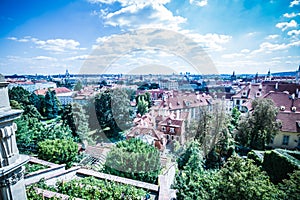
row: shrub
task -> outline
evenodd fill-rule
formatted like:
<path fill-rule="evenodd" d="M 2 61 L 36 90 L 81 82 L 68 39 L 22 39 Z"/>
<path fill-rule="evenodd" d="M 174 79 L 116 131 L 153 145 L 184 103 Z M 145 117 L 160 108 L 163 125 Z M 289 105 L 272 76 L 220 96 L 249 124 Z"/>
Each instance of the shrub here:
<path fill-rule="evenodd" d="M 295 170 L 299 170 L 300 168 L 300 161 L 290 155 L 284 151 L 280 150 L 274 150 L 270 151 L 266 151 L 264 155 L 263 168 L 268 174 L 269 175 L 272 182 L 276 184 L 280 182 L 284 179 L 288 179 L 288 174 L 291 173 Z"/>
<path fill-rule="evenodd" d="M 78 145 L 74 142 L 72 140 L 60 139 L 56 139 L 54 140 L 47 140 L 38 143 L 38 157 L 41 159 L 56 163 L 57 164 L 66 164 L 67 168 L 71 167 L 72 163 L 76 160 L 78 149 Z"/>

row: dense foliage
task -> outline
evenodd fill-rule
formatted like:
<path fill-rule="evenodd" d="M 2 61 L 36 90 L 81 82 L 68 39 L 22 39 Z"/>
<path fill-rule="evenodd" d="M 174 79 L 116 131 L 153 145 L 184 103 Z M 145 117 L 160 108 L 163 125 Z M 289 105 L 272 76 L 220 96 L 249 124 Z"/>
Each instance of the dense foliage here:
<path fill-rule="evenodd" d="M 144 198 L 148 194 L 144 190 L 136 188 L 132 186 L 120 184 L 119 183 L 96 179 L 92 177 L 87 178 L 79 179 L 74 179 L 70 181 L 66 182 L 57 182 L 55 187 L 51 187 L 47 186 L 43 183 L 40 183 L 33 186 L 27 187 L 28 200 L 40 200 L 41 195 L 37 195 L 35 191 L 34 192 L 34 187 L 36 187 L 52 191 L 63 194 L 68 195 L 72 198 L 82 198 L 88 200 L 100 199 L 129 200 L 139 200 Z"/>
<path fill-rule="evenodd" d="M 35 163 L 26 163 L 25 166 L 25 175 L 29 174 L 30 173 L 44 169 L 46 169 L 49 167 L 47 166 Z"/>
<path fill-rule="evenodd" d="M 18 128 L 16 132 L 16 137 L 17 145 L 21 153 L 36 153 L 38 148 L 37 144 L 42 141 L 46 140 L 47 139 L 71 139 L 73 138 L 70 130 L 68 127 L 62 126 L 57 122 L 51 123 L 53 124 L 48 125 L 45 123 L 40 121 L 38 118 L 29 116 L 26 113 L 21 116 L 21 118 L 17 119 L 16 122 Z"/>
<path fill-rule="evenodd" d="M 144 96 L 140 96 L 139 99 L 139 101 L 137 103 L 137 113 L 138 113 L 142 116 L 148 112 L 149 111 L 148 107 L 148 103 L 144 98 Z"/>
<path fill-rule="evenodd" d="M 300 189 L 299 185 L 300 181 L 300 170 L 298 169 L 299 170 L 295 170 L 293 173 L 289 174 L 289 178 L 284 180 L 283 181 L 283 182 L 278 185 L 279 187 L 283 192 L 282 198 L 280 199 L 289 200 L 298 200 L 300 196 Z"/>
<path fill-rule="evenodd" d="M 74 104 L 70 104 L 66 105 L 63 111 L 62 115 L 63 125 L 68 126 L 69 126 L 72 131 L 73 136 L 75 137 L 79 137 L 79 138 L 82 142 L 85 141 L 90 141 L 91 139 L 89 136 L 90 129 L 89 128 L 88 120 L 89 116 L 88 115 L 81 105 L 76 103 L 72 103 Z"/>
<path fill-rule="evenodd" d="M 54 89 L 53 91 L 48 90 L 46 93 L 45 98 L 45 117 L 48 119 L 52 119 L 58 116 L 59 109 L 58 100 L 57 101 Z"/>
<path fill-rule="evenodd" d="M 72 140 L 58 139 L 55 139 L 51 140 L 47 140 L 38 143 L 38 157 L 41 159 L 58 164 L 66 164 L 66 167 L 71 167 L 72 164 L 76 159 L 78 151 L 78 145 L 74 142 Z"/>
<path fill-rule="evenodd" d="M 283 192 L 276 187 L 269 179 L 265 172 L 264 172 L 251 161 L 253 160 L 239 158 L 235 156 L 229 158 L 223 168 L 218 171 L 206 170 L 200 165 L 195 166 L 195 161 L 193 165 L 188 164 L 177 174 L 174 189 L 178 189 L 177 198 L 180 199 L 234 199 L 238 200 L 243 199 L 277 199 L 282 196 Z M 195 152 L 191 158 L 197 156 Z"/>
<path fill-rule="evenodd" d="M 130 128 L 132 124 L 133 115 L 133 111 L 130 106 L 130 102 L 127 94 L 125 90 L 119 88 L 112 90 L 107 90 L 99 94 L 95 99 L 95 108 L 98 121 L 101 128 L 108 138 L 116 138 L 121 137 L 121 132 L 126 130 Z"/>
<path fill-rule="evenodd" d="M 250 113 L 245 117 L 240 120 L 236 137 L 236 139 L 241 145 L 260 150 L 264 150 L 266 146 L 270 143 L 271 139 L 275 137 L 279 130 L 281 123 L 275 119 L 277 115 L 278 110 L 274 103 L 271 99 L 261 98 L 263 99 L 256 99 L 252 102 L 253 112 Z"/>
<path fill-rule="evenodd" d="M 252 150 L 253 151 L 251 151 L 247 154 L 247 158 L 250 159 L 252 159 L 257 166 L 261 166 L 263 162 L 263 158 L 262 156 L 260 157 L 256 152 Z"/>
<path fill-rule="evenodd" d="M 266 151 L 264 155 L 263 168 L 268 174 L 273 182 L 277 184 L 283 180 L 288 178 L 288 174 L 293 172 L 295 170 L 300 170 L 300 161 L 290 156 L 286 153 L 282 152 L 280 152 L 277 150 L 273 150 L 271 151 Z"/>
<path fill-rule="evenodd" d="M 160 170 L 160 162 L 159 151 L 155 147 L 148 144 L 138 139 L 132 139 L 123 141 L 117 143 L 115 147 L 114 146 L 108 154 L 105 165 L 105 172 L 111 174 L 128 178 L 147 182 L 152 183 L 156 183 Z"/>
<path fill-rule="evenodd" d="M 11 102 L 13 100 L 19 102 L 22 107 L 29 104 L 29 98 L 28 100 L 30 93 L 22 87 L 18 86 L 16 87 L 11 88 L 13 89 L 8 90 L 9 98 Z"/>
<path fill-rule="evenodd" d="M 216 199 L 249 199 L 253 200 L 255 199 L 259 200 L 266 199 L 277 199 L 281 195 L 281 191 L 280 191 L 270 182 L 269 178 L 265 172 L 261 171 L 261 169 L 254 164 L 252 160 L 247 159 L 245 160 L 239 157 L 234 156 L 229 159 L 224 166 L 218 173 L 219 178 L 219 183 L 217 187 Z"/>
<path fill-rule="evenodd" d="M 225 160 L 233 154 L 234 148 L 234 141 L 230 131 L 230 125 L 231 116 L 225 112 L 225 107 L 222 101 L 214 104 L 212 108 L 206 107 L 201 109 L 199 115 L 193 125 L 188 129 L 189 137 L 199 141 L 200 145 L 205 157 L 205 162 L 206 168 L 218 168 L 222 165 Z M 231 127 L 232 131 L 235 127 Z"/>

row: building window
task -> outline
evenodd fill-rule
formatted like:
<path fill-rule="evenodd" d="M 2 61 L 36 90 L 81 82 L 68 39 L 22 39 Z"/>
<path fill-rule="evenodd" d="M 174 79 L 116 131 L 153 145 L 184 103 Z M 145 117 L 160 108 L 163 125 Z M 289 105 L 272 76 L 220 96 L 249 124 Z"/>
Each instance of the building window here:
<path fill-rule="evenodd" d="M 175 129 L 174 128 L 170 128 L 170 133 L 175 133 Z"/>
<path fill-rule="evenodd" d="M 289 136 L 285 135 L 283 137 L 282 145 L 288 145 L 289 141 Z"/>
<path fill-rule="evenodd" d="M 166 131 L 166 127 L 162 126 L 162 131 L 165 132 Z"/>
<path fill-rule="evenodd" d="M 236 100 L 236 104 L 239 105 L 240 105 L 240 100 Z"/>

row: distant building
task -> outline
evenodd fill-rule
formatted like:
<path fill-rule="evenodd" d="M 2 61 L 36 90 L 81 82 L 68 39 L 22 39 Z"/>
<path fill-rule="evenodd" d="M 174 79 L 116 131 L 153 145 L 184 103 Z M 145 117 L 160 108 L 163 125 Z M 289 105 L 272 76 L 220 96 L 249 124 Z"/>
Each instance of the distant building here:
<path fill-rule="evenodd" d="M 267 76 L 265 77 L 265 81 L 271 81 L 272 80 L 272 76 L 270 71 L 269 69 Z"/>
<path fill-rule="evenodd" d="M 49 90 L 53 91 L 54 90 L 58 99 L 61 103 L 62 105 L 66 105 L 72 103 L 73 103 L 73 92 L 69 89 L 65 87 L 61 87 L 57 88 L 52 88 Z M 42 90 L 37 90 L 36 89 L 35 94 L 39 95 L 43 95 L 44 96 L 48 90 L 48 89 L 40 89 Z"/>
<path fill-rule="evenodd" d="M 248 112 L 248 108 L 247 107 L 251 101 L 257 98 L 261 98 L 268 93 L 272 91 L 281 92 L 286 92 L 289 94 L 298 94 L 298 91 L 300 91 L 300 84 L 281 82 L 263 82 L 261 83 L 257 83 L 249 84 L 242 89 L 236 94 L 232 96 L 233 103 L 233 107 L 238 107 L 240 111 L 244 112 Z"/>
<path fill-rule="evenodd" d="M 155 123 L 153 117 L 148 113 L 142 116 L 138 114 L 136 118 L 134 120 L 134 127 L 132 127 L 129 131 L 126 136 L 127 139 L 134 138 L 138 138 L 147 143 L 154 146 L 160 150 L 162 152 L 165 148 L 167 140 L 165 138 L 163 133 L 158 130 L 155 129 L 154 124 Z"/>
<path fill-rule="evenodd" d="M 300 93 L 296 94 L 290 94 L 287 92 L 270 92 L 263 97 L 266 98 L 272 99 L 275 104 L 279 109 L 279 112 L 276 118 L 282 122 L 282 126 L 279 134 L 276 135 L 272 142 L 269 146 L 276 147 L 291 149 L 300 149 L 300 98 Z"/>
<path fill-rule="evenodd" d="M 183 119 L 176 119 L 171 115 L 164 120 L 159 123 L 158 126 L 158 130 L 160 130 L 164 135 L 164 136 L 168 142 L 173 141 L 177 141 L 181 144 L 183 144 L 185 143 L 185 139 L 184 135 L 185 131 L 185 120 Z"/>
<path fill-rule="evenodd" d="M 21 87 L 25 89 L 26 90 L 31 93 L 35 91 L 36 90 L 52 88 L 57 88 L 56 83 L 52 82 L 45 81 L 36 81 L 34 82 L 26 80 L 13 80 L 11 79 L 7 81 L 10 83 L 7 88 L 12 89 L 14 87 Z"/>
<path fill-rule="evenodd" d="M 297 71 L 296 72 L 296 78 L 295 76 L 296 80 L 296 83 L 299 84 L 300 82 L 300 64 L 299 67 Z"/>

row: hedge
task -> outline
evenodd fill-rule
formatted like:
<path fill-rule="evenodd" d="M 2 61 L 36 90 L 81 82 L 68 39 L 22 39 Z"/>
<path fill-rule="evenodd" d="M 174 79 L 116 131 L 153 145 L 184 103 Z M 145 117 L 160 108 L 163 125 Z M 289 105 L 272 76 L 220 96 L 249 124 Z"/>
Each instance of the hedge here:
<path fill-rule="evenodd" d="M 270 151 L 266 151 L 264 155 L 263 168 L 268 174 L 269 175 L 272 182 L 276 184 L 282 182 L 283 179 L 287 179 L 289 178 L 288 174 L 293 172 L 295 170 L 299 170 L 300 168 L 300 161 L 294 157 L 290 155 L 287 151 L 281 150 L 274 150 Z"/>
<path fill-rule="evenodd" d="M 253 151 L 251 151 L 247 154 L 247 158 L 250 159 L 252 159 L 257 166 L 261 166 L 263 162 L 263 157 L 259 156 L 257 152 L 252 150 Z"/>

